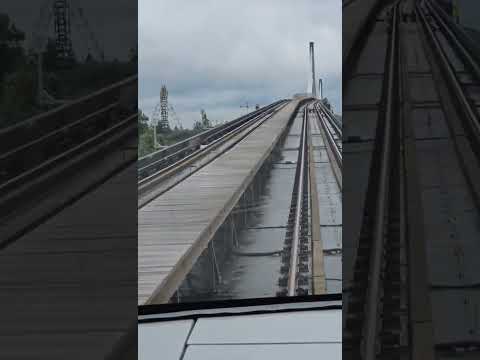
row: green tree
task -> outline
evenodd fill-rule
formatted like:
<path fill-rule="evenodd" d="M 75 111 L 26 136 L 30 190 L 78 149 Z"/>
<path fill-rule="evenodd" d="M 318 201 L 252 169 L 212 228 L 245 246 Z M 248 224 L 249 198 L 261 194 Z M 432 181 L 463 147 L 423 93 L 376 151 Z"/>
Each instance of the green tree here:
<path fill-rule="evenodd" d="M 142 157 L 154 151 L 154 146 L 153 131 L 148 131 L 141 134 L 140 133 L 139 140 L 139 145 L 138 149 L 139 153 L 137 156 Z"/>
<path fill-rule="evenodd" d="M 4 14 L 0 14 L 0 116 L 1 122 L 0 127 L 7 125 L 31 113 L 34 102 L 36 83 L 35 73 L 32 67 L 28 62 L 23 46 L 25 38 L 25 34 L 12 23 L 8 15 Z"/>
<path fill-rule="evenodd" d="M 201 121 L 195 121 L 193 128 L 194 130 L 198 131 L 203 130 L 203 125 Z"/>
<path fill-rule="evenodd" d="M 22 44 L 25 39 L 24 33 L 18 29 L 16 27 L 11 21 L 8 15 L 0 13 L 0 82 L 2 82 L 7 74 L 15 71 L 18 66 L 24 65 L 26 61 L 25 53 Z"/>
<path fill-rule="evenodd" d="M 3 95 L 0 99 L 0 118 L 1 119 L 0 127 L 5 126 L 19 120 L 24 117 L 28 116 L 34 107 L 35 103 L 35 84 L 36 82 L 34 69 L 28 67 L 24 67 L 13 74 L 6 76 L 2 85 L 2 91 Z"/>
<path fill-rule="evenodd" d="M 140 109 L 138 119 L 139 140 L 139 144 L 138 148 L 139 156 L 140 157 L 144 156 L 154 151 L 154 136 L 153 127 L 149 125 L 149 119 Z"/>
<path fill-rule="evenodd" d="M 56 69 L 57 61 L 57 52 L 56 47 L 55 40 L 51 38 L 48 38 L 45 50 L 42 54 L 43 62 L 43 69 L 46 71 L 53 71 Z"/>
<path fill-rule="evenodd" d="M 141 133 L 145 132 L 149 128 L 149 124 L 148 123 L 149 119 L 140 109 L 138 119 L 138 123 L 139 133 Z"/>

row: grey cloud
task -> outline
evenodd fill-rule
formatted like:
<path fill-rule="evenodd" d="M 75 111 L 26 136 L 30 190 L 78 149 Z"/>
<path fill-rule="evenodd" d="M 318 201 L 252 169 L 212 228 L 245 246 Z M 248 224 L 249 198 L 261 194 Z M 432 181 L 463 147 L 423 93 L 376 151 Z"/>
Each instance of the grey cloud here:
<path fill-rule="evenodd" d="M 264 104 L 305 90 L 308 80 L 308 41 L 315 41 L 317 75 L 326 79 L 326 94 L 340 113 L 341 105 L 341 0 L 326 0 L 322 1 L 304 0 L 298 1 L 274 0 L 256 1 L 252 0 L 236 1 L 170 1 L 140 0 L 139 5 L 139 58 L 140 104 L 147 114 L 151 113 L 161 85 L 166 84 L 169 90 L 170 98 L 182 120 L 189 125 L 196 119 L 189 118 L 195 109 L 205 108 L 208 114 L 216 113 L 216 109 L 224 109 L 219 113 L 232 119 L 243 102 Z M 226 109 L 232 109 L 230 116 Z"/>

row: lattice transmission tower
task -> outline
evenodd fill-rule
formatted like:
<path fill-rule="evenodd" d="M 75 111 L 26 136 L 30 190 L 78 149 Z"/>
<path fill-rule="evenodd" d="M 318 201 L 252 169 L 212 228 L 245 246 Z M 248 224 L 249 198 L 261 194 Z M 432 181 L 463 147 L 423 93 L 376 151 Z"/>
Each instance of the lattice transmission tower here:
<path fill-rule="evenodd" d="M 71 18 L 69 2 L 66 0 L 55 0 L 53 5 L 54 19 L 54 27 L 56 39 L 55 38 L 56 45 L 57 57 L 62 60 L 71 61 L 74 57 L 71 36 Z"/>
<path fill-rule="evenodd" d="M 75 63 L 75 53 L 72 42 L 72 25 L 78 28 L 79 34 L 73 29 L 74 33 L 80 36 L 80 32 L 86 33 L 88 39 L 82 36 L 83 41 L 88 47 L 88 54 L 92 55 L 90 50 L 93 50 L 98 60 L 104 62 L 104 54 L 101 46 L 92 29 L 82 8 L 75 5 L 75 2 L 70 0 L 43 0 L 39 7 L 40 12 L 33 30 L 31 44 L 33 52 L 37 58 L 37 103 L 42 104 L 51 104 L 62 103 L 65 101 L 56 99 L 47 92 L 43 86 L 43 53 L 50 37 L 51 26 L 53 22 L 53 25 L 56 57 L 57 61 L 56 65 L 61 67 L 65 66 L 69 67 Z"/>
<path fill-rule="evenodd" d="M 162 85 L 160 92 L 160 102 L 156 104 L 151 118 L 154 132 L 154 144 L 155 148 L 158 148 L 157 135 L 157 129 L 163 132 L 170 130 L 168 118 L 169 112 L 169 107 L 173 112 L 173 108 L 169 105 L 168 100 L 168 93 L 167 89 L 165 85 Z"/>
<path fill-rule="evenodd" d="M 161 88 L 160 95 L 160 118 L 159 127 L 163 130 L 169 129 L 170 128 L 168 118 L 168 93 L 167 89 L 165 85 L 164 84 Z"/>

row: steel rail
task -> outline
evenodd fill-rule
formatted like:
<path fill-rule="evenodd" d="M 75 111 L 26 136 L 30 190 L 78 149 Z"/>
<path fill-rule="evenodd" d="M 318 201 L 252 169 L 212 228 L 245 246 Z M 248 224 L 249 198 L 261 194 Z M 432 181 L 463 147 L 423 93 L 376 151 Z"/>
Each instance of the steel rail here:
<path fill-rule="evenodd" d="M 39 137 L 46 135 L 62 126 L 66 125 L 90 114 L 99 109 L 99 104 L 102 106 L 117 102 L 120 100 L 125 89 L 135 87 L 137 83 L 137 76 L 132 76 L 128 78 L 94 92 L 78 99 L 70 101 L 63 105 L 49 111 L 24 120 L 4 128 L 0 128 L 0 152 L 3 153 L 9 151 L 18 146 L 19 139 L 24 143 L 34 140 Z"/>
<path fill-rule="evenodd" d="M 327 139 L 327 141 L 334 155 L 335 160 L 340 169 L 342 166 L 342 153 L 339 148 L 338 144 L 333 137 L 333 136 L 325 121 L 330 121 L 324 119 L 318 109 L 318 108 L 315 107 L 315 111 L 317 115 L 318 122 L 319 122 L 326 135 Z"/>
<path fill-rule="evenodd" d="M 243 123 L 238 126 L 232 127 L 229 132 L 224 133 L 221 137 L 216 139 L 211 142 L 204 148 L 196 150 L 185 157 L 172 164 L 171 164 L 164 168 L 160 169 L 154 173 L 147 176 L 139 180 L 139 186 L 143 186 L 143 184 L 148 183 L 152 179 L 168 172 L 172 169 L 179 167 L 190 159 L 202 153 L 206 153 L 209 149 L 220 141 L 224 140 L 230 135 L 243 128 L 247 125 L 259 119 L 267 114 L 270 109 L 269 109 L 251 118 L 247 121 Z M 172 156 L 179 153 L 177 153 L 170 155 Z M 151 165 L 147 165 L 147 167 Z"/>
<path fill-rule="evenodd" d="M 292 241 L 291 248 L 290 265 L 287 286 L 287 292 L 288 296 L 294 296 L 297 288 L 297 273 L 300 242 L 301 222 L 304 178 L 305 166 L 307 127 L 307 106 L 305 106 L 301 141 L 298 171 L 298 180 L 296 192 L 295 218 Z"/>
<path fill-rule="evenodd" d="M 172 151 L 176 151 L 184 147 L 188 146 L 188 143 L 194 140 L 199 139 L 213 132 L 228 126 L 234 123 L 239 121 L 244 120 L 266 110 L 266 109 L 287 100 L 281 100 L 247 114 L 240 117 L 236 119 L 211 129 L 206 130 L 189 138 L 183 140 L 171 145 L 167 147 L 156 151 L 139 158 L 139 167 L 142 168 L 148 166 L 149 161 L 155 161 L 156 157 L 161 159 L 169 155 Z M 143 165 L 144 161 L 148 164 Z"/>
<path fill-rule="evenodd" d="M 106 170 L 89 177 L 89 185 L 76 186 L 72 191 L 55 194 L 55 187 L 73 179 L 78 170 L 87 166 L 92 160 L 96 164 L 102 161 L 99 155 L 102 151 L 109 150 L 109 155 L 115 153 L 115 145 L 126 143 L 131 144 L 137 133 L 137 77 L 133 76 L 47 112 L 19 122 L 0 130 L 0 219 L 3 224 L 9 224 L 0 240 L 0 247 L 10 243 L 30 229 L 47 220 L 63 206 L 87 191 L 108 176 L 135 159 L 131 154 L 135 148 L 121 149 L 121 156 L 112 155 L 113 162 L 105 167 Z"/>
<path fill-rule="evenodd" d="M 455 23 L 450 15 L 446 13 L 444 9 L 439 6 L 437 2 L 433 2 L 432 5 L 436 8 L 436 12 L 443 20 L 448 26 L 450 31 L 454 34 L 457 39 L 467 51 L 470 57 L 474 59 L 474 63 L 479 64 L 480 62 L 480 47 L 478 41 L 474 40 L 471 35 L 466 32 L 464 28 Z"/>
<path fill-rule="evenodd" d="M 316 109 L 315 110 L 317 117 L 317 119 L 320 125 L 326 134 L 327 142 L 330 148 L 334 154 L 335 160 L 340 167 L 342 164 L 342 155 L 340 147 L 338 143 L 334 138 L 332 132 L 327 123 L 329 119 L 325 119 L 322 115 L 322 113 Z"/>
<path fill-rule="evenodd" d="M 380 162 L 380 172 L 376 203 L 376 213 L 373 231 L 373 242 L 371 252 L 371 265 L 369 273 L 369 278 L 366 296 L 366 316 L 363 328 L 364 340 L 364 360 L 376 360 L 379 316 L 380 311 L 379 307 L 381 300 L 382 265 L 383 261 L 385 228 L 386 222 L 386 213 L 388 205 L 390 160 L 391 148 L 391 139 L 393 116 L 395 79 L 396 69 L 396 52 L 398 45 L 398 39 L 397 35 L 398 27 L 398 5 L 393 8 L 393 14 L 391 38 L 389 52 L 387 89 L 386 96 L 386 107 L 383 137 L 383 144 Z"/>
<path fill-rule="evenodd" d="M 200 149 L 175 163 L 139 181 L 139 208 L 143 207 L 152 200 L 170 189 L 221 155 L 232 147 L 271 117 L 288 103 L 283 102 L 267 110 L 263 109 L 263 113 L 257 115 L 252 119 L 238 127 L 223 135 L 221 138 L 217 139 L 204 148 Z M 199 166 L 193 171 L 180 178 L 176 181 L 160 191 L 155 193 L 154 197 L 148 199 L 144 199 L 145 195 L 150 192 L 156 187 L 163 182 L 174 176 L 192 164 L 207 156 L 210 152 L 227 143 L 227 141 L 243 132 L 246 132 L 241 137 L 237 139 L 225 149 L 215 156 Z"/>
<path fill-rule="evenodd" d="M 0 185 L 6 184 L 28 172 L 32 169 L 40 167 L 50 159 L 54 158 L 103 131 L 122 122 L 124 118 L 137 113 L 136 100 L 132 101 L 129 91 L 135 94 L 136 77 L 132 77 L 59 107 L 46 113 L 36 116 L 0 130 Z"/>
<path fill-rule="evenodd" d="M 438 12 L 438 3 L 434 7 L 430 0 L 425 0 L 425 3 L 438 24 L 440 24 L 440 28 L 444 31 L 443 32 L 446 36 L 451 42 L 458 51 L 461 56 L 472 70 L 475 75 L 477 79 L 480 79 L 480 66 L 463 45 Z"/>
<path fill-rule="evenodd" d="M 12 243 L 28 232 L 46 221 L 56 214 L 69 204 L 92 191 L 109 178 L 136 161 L 136 151 L 135 147 L 123 148 L 118 152 L 118 145 L 136 139 L 137 133 L 137 114 L 133 114 L 109 128 L 56 156 L 0 186 L 0 221 L 8 225 L 3 231 L 0 241 L 0 249 Z M 102 163 L 100 170 L 89 176 L 87 182 L 68 187 L 68 192 L 62 191 L 56 194 L 56 184 L 62 186 L 64 178 L 67 182 L 76 177 L 79 171 L 93 162 L 95 168 L 97 163 Z M 107 150 L 110 162 L 105 164 L 104 160 Z M 48 194 L 48 199 L 44 196 Z"/>
<path fill-rule="evenodd" d="M 58 128 L 44 135 L 20 145 L 15 148 L 0 154 L 0 167 L 4 168 L 4 173 L 0 177 L 1 181 L 5 182 L 17 176 L 33 167 L 35 167 L 46 161 L 56 153 L 60 153 L 93 136 L 104 130 L 107 123 L 104 119 L 117 108 L 118 102 L 106 105 L 86 116 Z M 96 122 L 103 122 L 97 125 Z M 113 125 L 115 121 L 110 121 Z M 54 151 L 50 150 L 54 147 Z M 40 154 L 44 156 L 37 156 Z"/>
<path fill-rule="evenodd" d="M 137 119 L 137 114 L 133 114 L 123 119 L 112 126 L 80 143 L 78 143 L 66 150 L 52 157 L 38 165 L 25 171 L 3 183 L 0 184 L 0 194 L 5 193 L 13 188 L 26 182 L 30 179 L 34 179 L 43 172 L 50 170 L 54 167 L 60 165 L 63 161 L 67 160 L 83 151 L 87 150 L 87 147 L 101 140 L 103 140 L 126 127 L 130 127 Z"/>
<path fill-rule="evenodd" d="M 460 108 L 467 120 L 467 122 L 475 134 L 477 141 L 480 141 L 480 123 L 457 78 L 452 67 L 445 54 L 438 40 L 434 34 L 432 27 L 428 22 L 425 12 L 417 3 L 416 11 L 422 21 L 422 24 L 427 35 L 435 51 L 442 66 L 450 86 L 460 105 Z"/>
<path fill-rule="evenodd" d="M 281 100 L 252 112 L 232 121 L 226 123 L 212 129 L 210 129 L 174 144 L 166 148 L 147 155 L 139 159 L 139 167 L 138 171 L 140 179 L 150 176 L 149 171 L 155 172 L 169 165 L 177 159 L 184 156 L 190 152 L 197 150 L 201 144 L 207 144 L 235 128 L 250 120 L 254 117 L 278 105 L 286 102 L 286 100 Z M 143 174 L 147 172 L 147 176 Z"/>
<path fill-rule="evenodd" d="M 342 131 L 339 124 L 338 123 L 331 111 L 324 106 L 321 102 L 317 102 L 316 105 L 317 108 L 321 109 L 321 110 L 326 116 L 329 122 L 332 126 L 336 132 L 337 136 L 342 137 Z"/>

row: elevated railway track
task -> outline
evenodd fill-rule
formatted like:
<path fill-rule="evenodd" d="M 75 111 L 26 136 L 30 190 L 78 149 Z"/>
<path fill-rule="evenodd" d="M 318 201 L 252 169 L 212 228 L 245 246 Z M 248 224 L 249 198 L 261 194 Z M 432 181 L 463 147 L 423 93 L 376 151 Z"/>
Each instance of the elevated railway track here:
<path fill-rule="evenodd" d="M 478 355 L 478 339 L 472 323 L 477 306 L 475 262 L 469 255 L 478 251 L 480 209 L 478 199 L 479 158 L 478 153 L 478 64 L 474 59 L 476 52 L 457 34 L 461 33 L 433 1 L 386 1 L 366 27 L 368 31 L 349 59 L 357 58 L 344 74 L 345 179 L 352 179 L 344 184 L 349 194 L 345 203 L 347 214 L 344 242 L 344 357 L 350 359 L 429 359 L 470 358 Z M 369 87 L 368 95 L 360 92 L 365 85 Z"/>
<path fill-rule="evenodd" d="M 142 207 L 150 201 L 165 192 L 233 147 L 281 109 L 287 102 L 283 100 L 275 103 L 223 125 L 204 132 L 147 157 L 140 159 L 139 176 L 139 207 Z"/>
<path fill-rule="evenodd" d="M 0 335 L 0 346 L 3 358 L 31 358 L 47 352 L 52 360 L 94 353 L 96 357 L 105 358 L 136 318 L 135 299 L 130 296 L 117 296 L 136 292 L 136 202 L 138 121 L 137 116 L 137 78 L 133 76 L 45 113 L 0 130 L 0 246 L 0 316 L 3 325 Z M 59 341 L 69 346 L 58 348 Z"/>
<path fill-rule="evenodd" d="M 286 100 L 281 100 L 243 116 L 239 118 L 208 130 L 160 150 L 147 155 L 138 160 L 138 169 L 140 181 L 147 177 L 156 174 L 161 170 L 176 163 L 178 160 L 182 159 L 191 154 L 204 149 L 202 148 L 220 139 L 225 135 L 237 131 L 239 127 L 263 114 L 268 111 L 276 109 L 281 105 L 286 103 Z"/>
<path fill-rule="evenodd" d="M 272 291 L 264 296 L 310 294 L 314 292 L 313 270 L 314 264 L 311 231 L 311 202 L 318 203 L 318 198 L 311 199 L 309 155 L 309 122 L 314 122 L 323 129 L 325 136 L 323 151 L 328 147 L 333 161 L 340 160 L 337 166 L 341 171 L 341 131 L 333 116 L 318 101 L 298 100 L 279 101 L 201 135 L 183 142 L 185 148 L 191 147 L 178 160 L 145 177 L 139 176 L 139 304 L 147 304 L 204 299 L 255 296 L 254 286 L 247 286 L 249 271 L 239 271 L 247 266 L 252 273 L 264 266 L 267 280 L 264 291 Z M 150 163 L 165 163 L 160 155 L 156 155 L 154 160 L 143 160 L 140 171 Z M 273 218 L 269 217 L 271 209 L 282 204 L 284 208 Z M 183 152 L 178 146 L 174 150 L 164 149 L 163 154 Z M 286 183 L 277 189 L 275 184 L 277 178 Z"/>
<path fill-rule="evenodd" d="M 2 231 L 0 247 L 18 238 L 75 199 L 119 170 L 134 163 L 136 157 L 137 121 L 137 77 L 134 76 L 97 91 L 82 98 L 68 103 L 57 108 L 0 130 L 0 227 Z M 87 174 L 81 171 L 100 158 L 107 158 L 106 154 L 112 154 L 109 164 L 103 164 L 100 170 L 93 174 L 74 190 L 70 187 L 64 191 L 60 191 L 62 181 L 76 177 L 76 173 Z"/>

